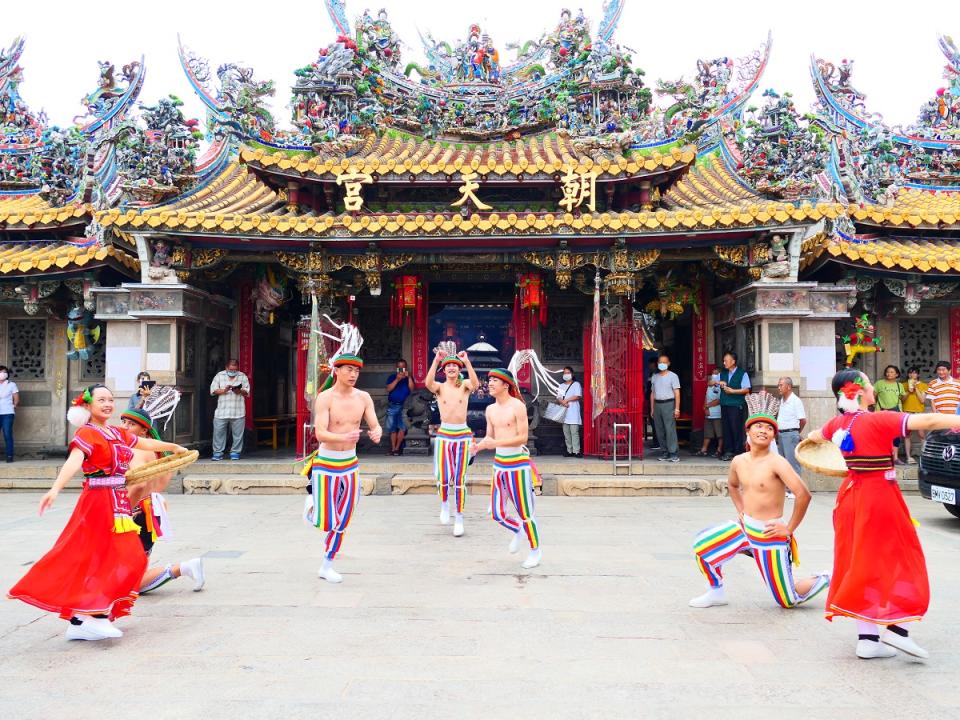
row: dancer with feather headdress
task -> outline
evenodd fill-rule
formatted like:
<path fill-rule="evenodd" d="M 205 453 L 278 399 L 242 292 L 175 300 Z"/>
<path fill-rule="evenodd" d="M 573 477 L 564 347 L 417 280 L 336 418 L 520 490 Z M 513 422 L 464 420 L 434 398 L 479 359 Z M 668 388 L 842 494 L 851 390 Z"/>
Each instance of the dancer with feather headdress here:
<path fill-rule="evenodd" d="M 464 534 L 463 513 L 466 495 L 466 476 L 473 434 L 466 422 L 470 395 L 480 386 L 479 379 L 466 351 L 456 352 L 456 345 L 449 341 L 442 341 L 436 350 L 435 356 L 424 381 L 426 388 L 436 396 L 441 422 L 434 443 L 434 465 L 441 502 L 440 523 L 446 525 L 450 522 L 449 496 L 452 490 L 454 496 L 455 510 L 453 535 L 458 537 Z M 444 375 L 444 382 L 436 382 L 437 371 L 441 368 Z M 461 373 L 465 369 L 468 375 L 467 381 L 462 380 Z"/>
<path fill-rule="evenodd" d="M 368 435 L 374 443 L 379 443 L 382 432 L 370 394 L 355 388 L 364 361 L 358 355 L 363 340 L 356 327 L 348 323 L 339 326 L 327 317 L 340 333 L 337 337 L 323 333 L 341 344 L 331 359 L 332 371 L 315 399 L 313 419 L 316 437 L 320 444 L 315 454 L 308 459 L 302 472 L 310 477 L 303 519 L 326 533 L 324 561 L 318 573 L 319 577 L 332 583 L 341 583 L 342 577 L 333 567 L 333 561 L 342 545 L 343 538 L 359 499 L 360 486 L 359 463 L 355 448 L 361 434 L 361 421 L 365 420 L 369 428 Z"/>
<path fill-rule="evenodd" d="M 776 416 L 780 401 L 762 390 L 746 397 L 748 417 L 745 423 L 750 449 L 734 458 L 729 471 L 729 495 L 738 513 L 738 520 L 703 530 L 696 538 L 694 548 L 698 566 L 710 585 L 707 592 L 689 601 L 691 607 L 703 608 L 727 604 L 723 580 L 722 566 L 742 552 L 753 557 L 764 581 L 776 601 L 781 607 L 790 608 L 810 600 L 829 585 L 830 576 L 825 573 L 794 581 L 790 564 L 799 565 L 799 556 L 794 533 L 805 515 L 811 499 L 807 486 L 785 458 L 770 452 L 778 431 Z M 788 521 L 784 522 L 784 506 L 787 488 L 795 494 L 793 513 Z"/>

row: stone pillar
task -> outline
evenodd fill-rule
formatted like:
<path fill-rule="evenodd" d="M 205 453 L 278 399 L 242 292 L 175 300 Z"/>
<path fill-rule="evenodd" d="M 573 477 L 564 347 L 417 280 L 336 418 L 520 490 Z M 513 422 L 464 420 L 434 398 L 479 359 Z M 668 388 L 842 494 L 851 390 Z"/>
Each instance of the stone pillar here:
<path fill-rule="evenodd" d="M 713 302 L 719 331 L 732 326 L 742 330 L 744 336 L 751 332 L 756 332 L 756 371 L 751 379 L 753 388 L 773 391 L 780 376 L 793 378 L 795 390 L 804 401 L 810 400 L 807 410 L 811 425 L 820 424 L 832 415 L 832 400 L 829 388 L 830 379 L 837 370 L 835 331 L 836 320 L 849 317 L 848 301 L 853 286 L 819 284 L 815 282 L 755 282 Z"/>
<path fill-rule="evenodd" d="M 204 328 L 230 328 L 233 302 L 226 298 L 209 294 L 185 284 L 126 283 L 118 287 L 93 289 L 96 300 L 96 319 L 107 323 L 106 384 L 114 390 L 118 414 L 125 408 L 130 397 L 136 390 L 136 375 L 144 369 L 158 384 L 176 386 L 181 393 L 180 405 L 175 417 L 165 423 L 166 429 L 160 428 L 165 438 L 174 439 L 181 444 L 195 442 L 204 436 L 198 394 L 204 392 L 209 381 L 202 359 L 201 345 Z"/>

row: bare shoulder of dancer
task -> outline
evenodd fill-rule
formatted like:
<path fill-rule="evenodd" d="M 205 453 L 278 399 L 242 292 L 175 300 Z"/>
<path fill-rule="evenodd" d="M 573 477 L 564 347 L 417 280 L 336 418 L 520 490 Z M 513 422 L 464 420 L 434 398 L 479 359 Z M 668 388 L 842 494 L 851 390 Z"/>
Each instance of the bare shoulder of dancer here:
<path fill-rule="evenodd" d="M 314 423 L 318 439 L 328 448 L 334 450 L 349 450 L 355 446 L 361 422 L 369 404 L 373 405 L 369 393 L 353 388 L 348 393 L 338 392 L 333 387 L 318 394 L 315 404 Z M 338 443 L 319 437 L 323 433 L 342 434 L 356 436 Z"/>
<path fill-rule="evenodd" d="M 788 487 L 796 493 L 806 493 L 806 487 L 785 458 L 771 453 L 758 459 L 746 453 L 735 457 L 731 465 L 731 487 L 735 484 L 743 503 L 742 512 L 759 520 L 779 519 L 783 513 L 786 490 Z"/>
<path fill-rule="evenodd" d="M 486 414 L 488 425 L 494 429 L 493 437 L 504 440 L 504 444 L 512 446 L 526 444 L 529 430 L 525 403 L 512 397 L 507 403 L 493 403 L 487 407 Z"/>

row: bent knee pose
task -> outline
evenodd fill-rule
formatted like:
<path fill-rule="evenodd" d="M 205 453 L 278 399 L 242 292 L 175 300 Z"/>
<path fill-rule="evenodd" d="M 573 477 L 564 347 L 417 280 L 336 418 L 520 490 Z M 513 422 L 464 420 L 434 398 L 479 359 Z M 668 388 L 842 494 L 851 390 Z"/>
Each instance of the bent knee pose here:
<path fill-rule="evenodd" d="M 343 354 L 334 359 L 332 374 L 317 397 L 314 410 L 314 421 L 316 436 L 320 444 L 318 451 L 304 470 L 311 478 L 304 514 L 306 521 L 327 533 L 324 560 L 318 574 L 321 578 L 333 583 L 342 582 L 342 576 L 333 569 L 333 561 L 341 547 L 344 533 L 348 527 L 359 498 L 359 468 L 355 447 L 360 436 L 360 422 L 366 419 L 370 439 L 378 444 L 382 434 L 370 394 L 355 388 L 364 361 L 355 355 Z"/>
<path fill-rule="evenodd" d="M 135 486 L 129 491 L 134 520 L 140 527 L 139 537 L 144 550 L 149 558 L 155 543 L 159 539 L 170 539 L 171 529 L 166 511 L 166 501 L 162 494 L 173 477 L 173 473 L 167 473 Z M 200 591 L 204 587 L 205 577 L 202 559 L 198 557 L 185 561 L 150 567 L 146 571 L 140 585 L 140 595 L 151 593 L 172 580 L 185 576 L 194 580 L 193 591 Z M 160 441 L 160 437 L 148 412 L 141 409 L 129 409 L 121 414 L 121 428 L 140 438 L 146 437 Z M 159 458 L 162 454 L 148 452 L 135 447 L 129 466 L 131 470 Z"/>
<path fill-rule="evenodd" d="M 723 580 L 723 566 L 739 554 L 747 554 L 753 557 L 763 579 L 774 599 L 781 607 L 790 608 L 811 599 L 829 585 L 829 574 L 823 573 L 795 582 L 790 564 L 799 564 L 799 558 L 794 533 L 806 513 L 811 497 L 807 487 L 785 458 L 769 451 L 777 433 L 776 412 L 777 401 L 765 393 L 747 398 L 752 411 L 746 422 L 750 451 L 734 457 L 729 474 L 729 493 L 739 515 L 739 521 L 733 521 L 705 530 L 698 534 L 694 546 L 697 564 L 709 584 L 708 592 L 689 601 L 692 607 L 704 608 L 727 603 Z M 793 513 L 788 523 L 783 520 L 783 512 L 787 488 L 796 495 Z"/>
<path fill-rule="evenodd" d="M 476 451 L 496 449 L 491 496 L 491 510 L 493 519 L 514 534 L 510 547 L 510 553 L 518 551 L 522 535 L 526 537 L 531 551 L 521 565 L 528 569 L 538 566 L 542 558 L 538 528 L 534 515 L 534 487 L 536 470 L 525 447 L 528 437 L 528 424 L 526 406 L 520 398 L 519 389 L 512 373 L 503 369 L 490 370 L 488 381 L 488 392 L 497 401 L 486 409 L 487 434 L 475 447 Z M 509 516 L 505 501 L 509 497 L 520 519 Z"/>
<path fill-rule="evenodd" d="M 463 513 L 466 496 L 466 473 L 469 462 L 469 451 L 473 435 L 466 423 L 469 398 L 471 393 L 479 387 L 479 380 L 466 352 L 448 356 L 438 350 L 425 379 L 425 387 L 436 395 L 441 422 L 441 426 L 436 435 L 434 449 L 434 469 L 441 501 L 440 522 L 446 525 L 450 520 L 449 493 L 453 492 L 455 503 L 454 536 L 463 535 Z M 439 383 L 435 380 L 439 368 L 443 369 L 444 381 Z M 461 379 L 461 372 L 466 369 L 468 376 L 467 380 Z"/>

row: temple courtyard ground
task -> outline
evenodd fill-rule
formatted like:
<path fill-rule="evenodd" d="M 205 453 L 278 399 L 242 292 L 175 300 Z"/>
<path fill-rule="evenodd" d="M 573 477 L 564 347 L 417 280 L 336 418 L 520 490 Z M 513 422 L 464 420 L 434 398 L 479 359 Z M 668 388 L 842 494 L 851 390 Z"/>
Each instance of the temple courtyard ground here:
<path fill-rule="evenodd" d="M 204 718 L 562 718 L 913 719 L 960 717 L 960 523 L 939 506 L 914 496 L 908 498 L 927 554 L 933 595 L 930 613 L 914 634 L 931 653 L 929 661 L 855 659 L 853 622 L 823 620 L 823 595 L 799 610 L 781 610 L 768 598 L 752 560 L 739 557 L 727 568 L 729 606 L 696 611 L 686 603 L 704 587 L 689 550 L 696 531 L 734 516 L 727 498 L 538 498 L 544 564 L 530 572 L 520 568 L 521 556 L 507 554 L 508 534 L 482 515 L 488 500 L 477 495 L 468 500 L 466 534 L 458 539 L 438 523 L 436 498 L 424 495 L 362 497 L 337 563 L 345 581 L 336 587 L 316 578 L 323 537 L 299 520 L 303 496 L 185 496 L 170 498 L 174 541 L 157 544 L 153 561 L 163 563 L 204 555 L 208 586 L 196 594 L 180 579 L 139 600 L 132 617 L 120 621 L 124 639 L 97 643 L 66 642 L 63 621 L 16 601 L 0 602 L 0 718 Z M 77 494 L 66 493 L 43 519 L 36 516 L 37 493 L 0 493 L 0 585 L 5 591 L 53 543 L 73 506 Z M 832 542 L 830 518 L 834 495 L 817 493 L 799 536 L 803 572 L 830 569 Z"/>

